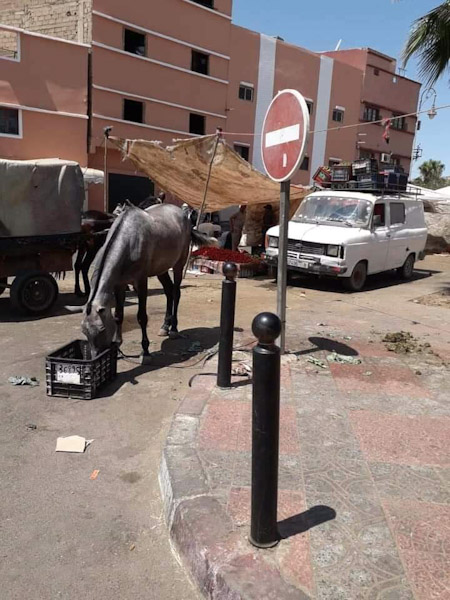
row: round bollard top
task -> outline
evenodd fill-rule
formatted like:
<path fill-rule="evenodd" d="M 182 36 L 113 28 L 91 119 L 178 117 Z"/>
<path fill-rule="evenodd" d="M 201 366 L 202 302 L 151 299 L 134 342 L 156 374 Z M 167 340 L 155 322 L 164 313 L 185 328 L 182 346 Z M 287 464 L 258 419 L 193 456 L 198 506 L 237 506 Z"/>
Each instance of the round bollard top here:
<path fill-rule="evenodd" d="M 238 269 L 236 264 L 232 262 L 225 262 L 223 266 L 223 273 L 227 280 L 233 281 L 236 277 L 237 275 Z"/>
<path fill-rule="evenodd" d="M 280 336 L 282 327 L 281 322 L 278 316 L 269 312 L 264 312 L 255 317 L 252 324 L 252 329 L 253 333 L 258 340 L 260 344 L 266 345 L 270 345 L 274 343 L 276 339 Z"/>

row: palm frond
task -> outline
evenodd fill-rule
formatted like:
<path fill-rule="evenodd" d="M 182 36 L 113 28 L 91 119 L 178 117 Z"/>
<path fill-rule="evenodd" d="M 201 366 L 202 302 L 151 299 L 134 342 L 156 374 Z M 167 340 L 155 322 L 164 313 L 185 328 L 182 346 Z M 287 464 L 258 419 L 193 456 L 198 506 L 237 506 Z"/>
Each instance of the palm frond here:
<path fill-rule="evenodd" d="M 413 26 L 403 51 L 402 55 L 404 67 L 413 55 L 417 55 L 419 64 L 419 73 L 426 81 L 427 85 L 433 85 L 449 66 L 450 58 L 450 0 L 447 0 L 422 17 L 416 20 Z"/>

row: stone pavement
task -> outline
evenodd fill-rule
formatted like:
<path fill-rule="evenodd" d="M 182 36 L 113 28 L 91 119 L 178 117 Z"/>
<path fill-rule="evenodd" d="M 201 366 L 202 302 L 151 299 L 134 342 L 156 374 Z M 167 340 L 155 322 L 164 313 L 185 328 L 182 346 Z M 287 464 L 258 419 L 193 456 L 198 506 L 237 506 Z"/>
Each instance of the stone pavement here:
<path fill-rule="evenodd" d="M 207 362 L 203 374 L 197 377 L 174 417 L 162 460 L 160 479 L 170 532 L 181 555 L 206 597 L 234 599 L 401 600 L 450 600 L 450 370 L 444 359 L 450 357 L 448 335 L 430 335 L 430 328 L 415 328 L 439 355 L 426 353 L 399 355 L 387 351 L 381 340 L 386 330 L 386 317 L 382 310 L 368 318 L 366 309 L 353 307 L 329 318 L 332 325 L 316 322 L 314 313 L 302 321 L 291 313 L 288 342 L 291 353 L 283 357 L 279 482 L 279 529 L 282 540 L 274 550 L 257 550 L 248 543 L 250 506 L 251 384 L 237 377 L 230 392 L 215 389 L 215 363 Z M 326 359 L 332 351 L 360 358 L 362 364 L 337 364 Z M 406 325 L 400 315 L 389 320 L 390 329 Z M 244 346 L 252 341 L 247 332 L 237 344 Z M 251 361 L 251 354 L 240 352 L 234 358 Z M 325 369 L 309 361 L 311 356 L 323 362 Z"/>

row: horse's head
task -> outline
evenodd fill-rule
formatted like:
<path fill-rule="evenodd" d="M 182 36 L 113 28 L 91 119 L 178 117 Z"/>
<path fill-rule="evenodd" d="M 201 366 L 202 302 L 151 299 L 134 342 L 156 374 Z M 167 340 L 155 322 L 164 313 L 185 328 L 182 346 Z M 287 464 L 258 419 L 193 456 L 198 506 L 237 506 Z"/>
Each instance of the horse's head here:
<path fill-rule="evenodd" d="M 93 302 L 87 304 L 85 308 L 81 329 L 83 333 L 87 338 L 91 349 L 92 358 L 94 358 L 106 349 L 110 348 L 116 337 L 117 326 L 113 317 L 110 306 L 104 306 Z"/>

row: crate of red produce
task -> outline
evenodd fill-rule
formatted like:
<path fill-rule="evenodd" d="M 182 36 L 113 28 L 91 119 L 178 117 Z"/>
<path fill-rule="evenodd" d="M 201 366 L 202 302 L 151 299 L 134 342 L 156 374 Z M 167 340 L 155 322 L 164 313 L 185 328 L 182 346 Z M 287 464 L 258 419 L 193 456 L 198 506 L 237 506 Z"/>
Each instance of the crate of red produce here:
<path fill-rule="evenodd" d="M 225 262 L 235 262 L 238 268 L 238 277 L 251 277 L 264 271 L 265 267 L 265 263 L 260 259 L 243 252 L 234 251 L 213 247 L 206 247 L 193 252 L 190 264 L 191 269 L 206 273 L 215 274 L 222 274 L 223 270 L 223 266 Z"/>

